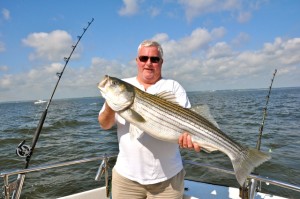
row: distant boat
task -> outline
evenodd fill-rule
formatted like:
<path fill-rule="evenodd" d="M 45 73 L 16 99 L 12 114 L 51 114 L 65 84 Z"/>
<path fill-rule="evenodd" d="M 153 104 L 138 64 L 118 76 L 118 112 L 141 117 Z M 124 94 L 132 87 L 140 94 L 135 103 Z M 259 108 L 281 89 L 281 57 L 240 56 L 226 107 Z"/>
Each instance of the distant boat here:
<path fill-rule="evenodd" d="M 42 100 L 38 100 L 33 103 L 35 104 L 40 104 L 48 102 L 43 100 Z"/>

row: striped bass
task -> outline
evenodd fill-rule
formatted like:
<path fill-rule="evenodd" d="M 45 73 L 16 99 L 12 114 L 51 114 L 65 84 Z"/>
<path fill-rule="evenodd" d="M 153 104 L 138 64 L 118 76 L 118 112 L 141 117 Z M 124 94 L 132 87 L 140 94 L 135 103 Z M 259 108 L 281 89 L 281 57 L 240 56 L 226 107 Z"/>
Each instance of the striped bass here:
<path fill-rule="evenodd" d="M 179 136 L 186 131 L 190 134 L 193 142 L 198 144 L 205 152 L 220 151 L 226 154 L 231 160 L 235 173 L 237 181 L 242 186 L 253 169 L 272 157 L 256 149 L 246 147 L 241 145 L 229 137 L 223 132 L 212 122 L 201 115 L 189 109 L 184 108 L 175 103 L 175 97 L 168 93 L 164 93 L 156 95 L 152 95 L 143 91 L 128 83 L 114 77 L 110 77 L 106 75 L 102 81 L 97 85 L 101 93 L 110 107 L 123 118 L 130 123 L 130 129 L 136 128 L 160 140 L 166 141 L 174 143 L 178 143 Z M 134 133 L 131 129 L 129 133 Z"/>

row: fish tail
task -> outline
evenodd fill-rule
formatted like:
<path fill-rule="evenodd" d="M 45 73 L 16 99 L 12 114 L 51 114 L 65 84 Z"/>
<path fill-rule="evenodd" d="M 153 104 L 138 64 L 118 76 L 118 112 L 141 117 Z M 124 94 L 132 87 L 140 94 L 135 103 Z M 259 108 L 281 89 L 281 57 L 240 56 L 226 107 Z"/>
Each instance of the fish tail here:
<path fill-rule="evenodd" d="M 242 152 L 242 156 L 241 154 L 237 154 L 236 157 L 233 157 L 232 162 L 233 166 L 236 176 L 237 180 L 241 186 L 242 186 L 247 178 L 247 177 L 254 169 L 254 168 L 258 166 L 272 157 L 256 149 L 251 148 L 247 148 Z"/>

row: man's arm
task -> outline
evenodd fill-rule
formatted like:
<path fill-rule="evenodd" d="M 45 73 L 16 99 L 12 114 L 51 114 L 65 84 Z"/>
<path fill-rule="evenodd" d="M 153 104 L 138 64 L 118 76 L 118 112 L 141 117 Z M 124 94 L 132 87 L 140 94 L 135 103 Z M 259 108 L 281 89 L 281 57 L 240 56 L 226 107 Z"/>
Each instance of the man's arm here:
<path fill-rule="evenodd" d="M 104 111 L 99 114 L 98 119 L 99 123 L 101 127 L 101 128 L 106 130 L 111 128 L 115 123 L 115 112 L 108 106 L 106 102 L 105 103 L 105 107 Z"/>

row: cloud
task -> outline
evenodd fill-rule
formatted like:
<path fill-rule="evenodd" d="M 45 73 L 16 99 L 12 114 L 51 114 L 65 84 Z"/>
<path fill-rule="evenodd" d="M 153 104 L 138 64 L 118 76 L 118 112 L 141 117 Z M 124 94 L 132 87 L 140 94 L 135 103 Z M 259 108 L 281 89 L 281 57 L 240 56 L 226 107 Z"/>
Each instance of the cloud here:
<path fill-rule="evenodd" d="M 125 66 L 117 61 L 108 60 L 98 57 L 93 57 L 90 65 L 84 65 L 80 67 L 72 68 L 74 67 L 67 67 L 61 79 L 59 86 L 55 94 L 54 98 L 67 98 L 78 97 L 95 96 L 100 95 L 96 84 L 107 74 L 112 76 L 121 77 L 126 77 L 136 75 L 136 67 Z M 63 64 L 55 62 L 37 67 L 23 73 L 15 74 L 6 74 L 0 77 L 0 92 L 5 94 L 5 96 L 10 96 L 10 100 L 46 99 L 48 99 L 58 79 L 56 73 L 61 71 L 63 67 Z"/>
<path fill-rule="evenodd" d="M 153 6 L 149 8 L 149 10 L 150 16 L 155 17 L 159 15 L 160 13 L 160 9 L 156 7 L 153 7 Z"/>
<path fill-rule="evenodd" d="M 289 73 L 289 77 L 287 71 L 284 77 L 288 80 L 290 77 L 295 79 L 297 74 L 299 74 L 300 70 L 300 58 L 296 55 L 300 53 L 300 38 L 296 38 L 285 40 L 281 38 L 276 38 L 274 42 L 265 44 L 262 49 L 255 51 L 234 52 L 226 43 L 218 43 L 209 50 L 207 55 L 210 55 L 212 51 L 217 55 L 207 57 L 203 64 L 208 68 L 206 75 L 209 76 L 213 76 L 225 82 L 230 82 L 230 79 L 239 79 L 241 83 L 244 80 L 254 82 L 256 77 L 258 82 L 260 82 L 261 74 L 265 74 L 272 71 L 276 68 L 280 71 L 285 71 L 290 70 L 294 73 Z M 242 85 L 236 85 L 237 87 Z"/>
<path fill-rule="evenodd" d="M 219 59 L 219 58 L 231 56 L 233 52 L 232 51 L 231 47 L 225 42 L 220 42 L 218 43 L 207 50 L 206 57 L 208 59 Z"/>
<path fill-rule="evenodd" d="M 138 11 L 139 7 L 138 4 L 139 0 L 123 0 L 124 6 L 118 11 L 119 15 L 124 16 L 128 16 L 135 15 Z"/>
<path fill-rule="evenodd" d="M 274 58 L 279 61 L 283 65 L 293 65 L 298 64 L 299 66 L 300 60 L 299 54 L 300 52 L 300 38 L 295 38 L 287 40 L 285 40 L 281 38 L 276 38 L 274 42 L 275 43 L 268 43 L 264 44 L 264 47 L 262 51 L 266 56 Z"/>
<path fill-rule="evenodd" d="M 209 13 L 213 13 L 217 12 L 235 10 L 239 8 L 240 6 L 240 1 L 236 0 L 220 0 L 222 1 L 216 0 L 208 0 L 210 1 L 204 0 L 179 0 L 179 3 L 184 7 L 187 20 L 190 21 L 197 16 Z"/>
<path fill-rule="evenodd" d="M 5 90 L 10 88 L 12 84 L 12 80 L 14 76 L 10 75 L 4 75 L 0 80 L 0 90 Z"/>
<path fill-rule="evenodd" d="M 267 87 L 269 84 L 269 80 L 275 68 L 278 69 L 277 78 L 275 84 L 280 81 L 280 85 L 299 85 L 300 65 L 300 38 L 296 38 L 284 39 L 280 37 L 275 38 L 273 42 L 266 43 L 259 49 L 255 50 L 239 51 L 235 49 L 235 44 L 225 42 L 224 39 L 226 32 L 225 28 L 220 27 L 213 29 L 195 28 L 189 35 L 175 40 L 165 33 L 160 33 L 153 36 L 153 38 L 160 42 L 165 52 L 163 69 L 163 76 L 177 80 L 189 91 L 194 90 L 257 88 Z M 93 57 L 90 64 L 86 64 L 75 68 L 68 67 L 63 76 L 55 97 L 61 98 L 66 97 L 74 97 L 95 96 L 100 95 L 96 85 L 105 74 L 122 78 L 131 77 L 136 75 L 136 64 L 134 58 L 127 63 L 124 63 L 117 60 L 110 60 L 99 57 Z M 61 72 L 63 65 L 57 62 L 53 62 L 17 75 L 6 74 L 0 77 L 0 92 L 7 96 L 11 96 L 18 100 L 25 99 L 46 99 L 50 94 L 57 80 L 56 72 Z M 239 40 L 241 36 L 239 34 L 235 40 Z"/>
<path fill-rule="evenodd" d="M 240 32 L 237 37 L 232 40 L 231 42 L 234 46 L 238 47 L 243 45 L 243 44 L 248 42 L 250 40 L 250 36 L 246 33 L 242 32 Z"/>
<path fill-rule="evenodd" d="M 56 74 L 48 70 L 56 64 L 54 62 L 53 64 L 42 66 L 38 68 L 27 71 L 26 72 L 12 75 L 13 74 L 7 74 L 3 75 L 0 79 L 0 92 L 5 93 L 6 97 L 13 101 L 25 100 L 34 99 L 38 99 L 49 98 L 51 93 L 57 80 Z"/>
<path fill-rule="evenodd" d="M 210 32 L 206 29 L 202 28 L 198 28 L 192 31 L 190 35 L 180 39 L 177 41 L 173 40 L 169 40 L 169 38 L 167 34 L 163 33 L 155 35 L 153 38 L 161 43 L 163 46 L 165 54 L 167 57 L 167 59 L 172 59 L 175 57 L 182 56 L 180 57 L 185 56 L 190 57 L 188 56 L 193 55 L 193 53 L 205 50 L 208 46 L 210 42 L 214 41 L 224 35 L 226 31 L 223 27 L 218 28 L 214 29 Z"/>
<path fill-rule="evenodd" d="M 2 15 L 5 20 L 9 20 L 11 18 L 10 15 L 10 11 L 7 9 L 3 8 L 2 11 Z"/>
<path fill-rule="evenodd" d="M 11 100 L 19 100 L 38 99 L 42 99 L 49 98 L 51 93 L 50 93 L 53 89 L 57 81 L 58 77 L 56 76 L 56 72 L 60 72 L 63 66 L 62 64 L 58 63 L 51 63 L 51 64 L 38 67 L 22 73 L 11 75 L 13 74 L 7 74 L 3 75 L 0 79 L 0 92 L 5 92 L 5 96 L 10 96 Z M 76 82 L 73 77 L 69 77 L 74 81 Z M 63 80 L 66 77 L 62 77 Z M 61 85 L 64 83 L 60 83 L 60 87 Z M 63 96 L 66 97 L 68 96 Z"/>
<path fill-rule="evenodd" d="M 249 12 L 240 12 L 237 18 L 237 21 L 241 23 L 244 23 L 250 20 L 252 16 L 252 13 L 248 11 Z"/>
<path fill-rule="evenodd" d="M 8 66 L 2 65 L 4 66 L 0 66 L 0 72 L 3 71 L 8 71 L 9 67 L 8 69 Z"/>
<path fill-rule="evenodd" d="M 282 39 L 284 38 L 276 38 L 273 42 L 264 44 L 261 49 L 249 51 L 238 51 L 234 49 L 237 44 L 242 45 L 243 42 L 248 40 L 248 35 L 243 33 L 239 34 L 231 43 L 224 42 L 223 38 L 226 32 L 225 28 L 218 28 L 210 31 L 202 28 L 197 28 L 188 36 L 177 40 L 173 40 L 165 33 L 156 34 L 153 38 L 161 43 L 165 52 L 163 71 L 163 75 L 177 80 L 183 84 L 186 89 L 191 90 L 204 90 L 210 88 L 212 84 L 219 89 L 236 88 L 249 88 L 249 82 L 253 88 L 260 88 L 265 86 L 266 75 L 270 75 L 276 68 L 281 75 L 283 85 L 295 84 L 295 82 L 300 83 L 297 76 L 300 75 L 300 57 L 298 56 L 300 52 L 300 38 Z"/>
<path fill-rule="evenodd" d="M 4 42 L 0 41 L 0 52 L 4 52 L 6 50 Z"/>
<path fill-rule="evenodd" d="M 70 50 L 73 43 L 71 35 L 69 35 L 66 31 L 60 30 L 56 30 L 49 33 L 42 32 L 38 33 L 33 33 L 29 35 L 28 36 L 28 37 L 22 40 L 23 44 L 30 47 L 34 48 L 34 52 L 30 54 L 29 58 L 30 60 L 34 60 L 38 59 L 50 61 L 61 61 L 64 57 L 68 57 L 71 50 Z M 74 53 L 73 58 L 78 58 L 79 54 L 78 53 L 78 48 Z"/>
<path fill-rule="evenodd" d="M 189 22 L 193 20 L 195 18 L 201 15 L 212 13 L 225 12 L 229 12 L 231 17 L 232 15 L 238 22 L 243 23 L 244 23 L 250 20 L 252 16 L 252 12 L 255 10 L 259 9 L 262 4 L 266 2 L 265 0 L 259 0 L 253 3 L 254 2 L 249 1 L 231 0 L 179 0 L 179 4 L 180 4 L 184 7 L 186 17 Z"/>

